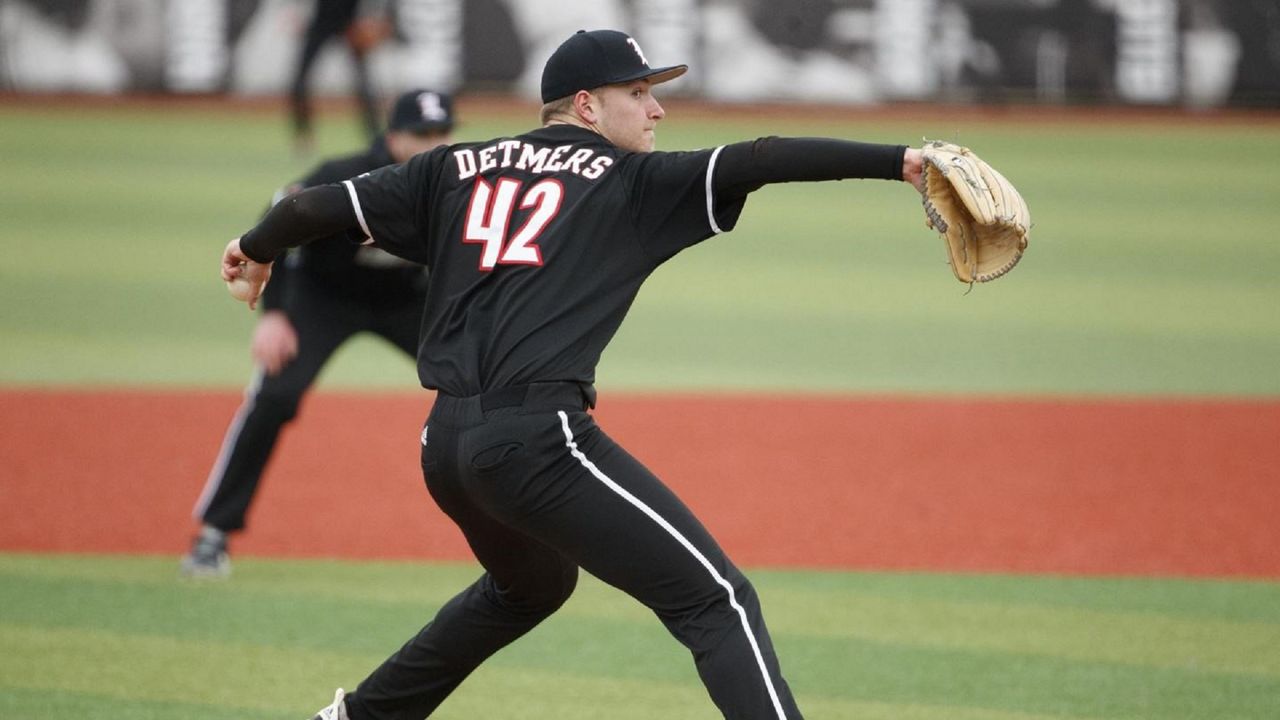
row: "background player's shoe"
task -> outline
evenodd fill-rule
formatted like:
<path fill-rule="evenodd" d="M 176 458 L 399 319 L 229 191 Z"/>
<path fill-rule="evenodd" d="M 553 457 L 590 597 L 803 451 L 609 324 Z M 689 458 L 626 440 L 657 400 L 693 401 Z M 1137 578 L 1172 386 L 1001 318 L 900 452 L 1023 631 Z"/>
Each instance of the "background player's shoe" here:
<path fill-rule="evenodd" d="M 223 579 L 230 575 L 231 567 L 227 549 L 227 534 L 207 525 L 194 540 L 191 551 L 183 558 L 180 567 L 180 574 L 185 577 L 197 579 Z"/>
<path fill-rule="evenodd" d="M 344 689 L 338 688 L 332 703 L 315 714 L 311 720 L 349 720 L 344 700 L 345 694 Z"/>

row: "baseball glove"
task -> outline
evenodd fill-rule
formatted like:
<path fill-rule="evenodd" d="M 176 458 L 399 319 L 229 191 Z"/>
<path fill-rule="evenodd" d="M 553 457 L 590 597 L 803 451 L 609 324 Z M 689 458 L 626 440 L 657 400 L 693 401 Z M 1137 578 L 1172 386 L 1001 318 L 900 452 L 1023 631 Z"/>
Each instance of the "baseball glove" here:
<path fill-rule="evenodd" d="M 957 279 L 965 283 L 986 282 L 1004 275 L 1018 263 L 1028 243 L 1031 222 L 1029 208 L 1019 193 L 1006 178 L 967 148 L 940 141 L 928 141 L 922 149 L 925 186 L 923 201 L 927 225 L 941 234 L 947 244 L 950 265 Z"/>

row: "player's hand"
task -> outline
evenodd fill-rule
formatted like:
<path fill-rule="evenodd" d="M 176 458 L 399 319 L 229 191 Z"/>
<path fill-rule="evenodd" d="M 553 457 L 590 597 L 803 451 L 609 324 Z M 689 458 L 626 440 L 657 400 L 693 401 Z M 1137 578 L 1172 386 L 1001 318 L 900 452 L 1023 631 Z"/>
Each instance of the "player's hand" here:
<path fill-rule="evenodd" d="M 915 148 L 907 148 L 903 160 L 902 179 L 912 185 L 923 195 L 925 191 L 923 160 L 922 150 Z"/>
<path fill-rule="evenodd" d="M 235 298 L 247 303 L 251 311 L 256 305 L 271 274 L 271 263 L 257 263 L 242 252 L 240 245 L 240 238 L 236 238 L 228 243 L 221 260 L 221 277 L 228 285 L 228 289 Z"/>
<path fill-rule="evenodd" d="M 230 282 L 240 276 L 242 266 L 251 261 L 243 252 L 240 247 L 240 238 L 237 237 L 230 241 L 224 250 L 221 262 L 221 276 L 224 282 Z"/>
<path fill-rule="evenodd" d="M 255 328 L 251 344 L 251 354 L 255 362 L 263 368 L 267 375 L 276 376 L 298 353 L 298 339 L 296 331 L 283 311 L 270 310 L 265 312 Z"/>

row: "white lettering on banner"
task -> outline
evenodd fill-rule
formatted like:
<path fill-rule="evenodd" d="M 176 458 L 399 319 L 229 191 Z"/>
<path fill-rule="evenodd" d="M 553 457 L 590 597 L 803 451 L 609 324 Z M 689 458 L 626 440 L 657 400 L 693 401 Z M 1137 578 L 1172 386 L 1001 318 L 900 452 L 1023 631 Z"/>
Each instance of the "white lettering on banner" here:
<path fill-rule="evenodd" d="M 404 75 L 398 84 L 410 86 L 419 85 L 448 91 L 455 87 L 463 76 L 462 53 L 463 0 L 399 0 L 396 4 L 397 26 L 405 38 L 405 55 L 399 64 Z"/>
<path fill-rule="evenodd" d="M 553 147 L 539 146 L 508 139 L 479 148 L 465 148 L 452 151 L 460 180 L 465 180 L 493 170 L 511 168 L 536 174 L 559 172 L 569 172 L 589 180 L 599 179 L 613 163 L 613 159 L 607 156 L 597 156 L 595 151 L 589 148 L 580 148 L 570 154 L 573 145 L 564 145 Z"/>
<path fill-rule="evenodd" d="M 874 29 L 874 67 L 876 80 L 887 95 L 900 98 L 922 99 L 936 92 L 939 80 L 937 57 L 942 47 L 942 38 L 935 39 L 931 36 L 934 21 L 938 15 L 937 0 L 876 0 L 872 16 L 866 20 Z"/>
<path fill-rule="evenodd" d="M 669 65 L 700 57 L 703 49 L 701 35 L 704 18 L 700 0 L 633 0 L 630 5 L 636 37 L 643 39 L 646 50 L 654 53 L 655 61 L 662 65 Z M 673 88 L 664 87 L 664 93 L 687 91 L 695 85 L 702 70 L 702 63 L 697 61 Z"/>
<path fill-rule="evenodd" d="M 229 61 L 229 50 L 227 44 L 227 0 L 171 0 L 166 6 L 166 49 L 165 80 L 169 89 L 180 92 L 209 92 L 221 89 Z"/>
<path fill-rule="evenodd" d="M 1179 84 L 1178 0 L 1113 0 L 1117 20 L 1117 55 L 1116 78 L 1118 92 L 1127 100 L 1145 103 L 1162 103 L 1176 101 Z"/>

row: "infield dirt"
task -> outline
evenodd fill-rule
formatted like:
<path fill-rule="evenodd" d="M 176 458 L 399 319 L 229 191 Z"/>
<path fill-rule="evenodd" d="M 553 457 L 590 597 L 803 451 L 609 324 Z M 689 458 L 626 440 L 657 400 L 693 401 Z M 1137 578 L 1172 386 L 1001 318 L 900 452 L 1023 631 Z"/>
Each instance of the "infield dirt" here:
<path fill-rule="evenodd" d="M 653 396 L 604 393 L 596 415 L 602 427 L 672 486 L 700 516 L 739 564 L 750 566 L 1165 576 L 1280 577 L 1280 401 L 1188 400 L 1019 400 L 847 398 L 835 399 L 773 396 Z M 197 526 L 190 514 L 240 396 L 225 392 L 9 390 L 0 395 L 0 551 L 180 554 Z M 436 509 L 424 490 L 417 462 L 418 435 L 431 394 L 361 394 L 323 391 L 309 396 L 274 457 L 245 533 L 232 540 L 235 555 L 460 560 L 471 557 L 457 530 Z"/>

